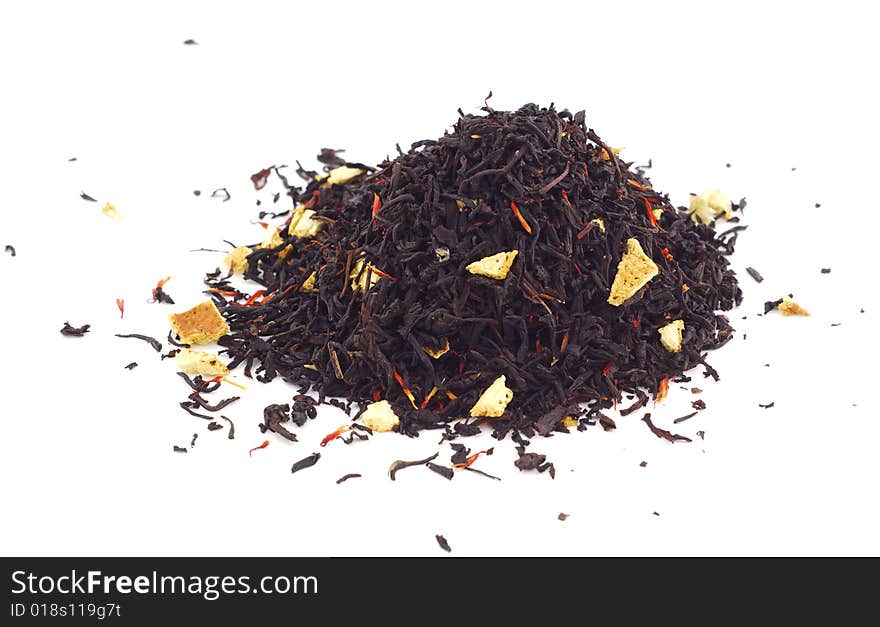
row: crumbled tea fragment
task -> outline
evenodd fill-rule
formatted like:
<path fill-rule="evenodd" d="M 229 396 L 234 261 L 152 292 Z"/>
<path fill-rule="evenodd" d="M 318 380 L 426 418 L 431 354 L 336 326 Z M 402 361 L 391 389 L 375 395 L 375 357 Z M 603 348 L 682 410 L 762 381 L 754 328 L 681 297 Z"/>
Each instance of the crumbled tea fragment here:
<path fill-rule="evenodd" d="M 671 443 L 677 442 L 678 441 L 691 442 L 691 439 L 680 435 L 671 433 L 671 432 L 658 427 L 652 422 L 650 413 L 647 413 L 642 419 L 647 425 L 651 432 L 659 438 L 664 439 Z"/>
<path fill-rule="evenodd" d="M 84 200 L 90 202 L 97 202 L 97 199 L 89 195 L 84 192 L 81 192 L 80 197 Z"/>
<path fill-rule="evenodd" d="M 197 433 L 194 433 L 191 441 L 190 448 L 193 448 L 195 445 L 198 435 Z"/>
<path fill-rule="evenodd" d="M 15 247 L 11 245 L 5 245 L 5 252 L 9 254 L 11 255 L 9 256 L 15 257 L 17 253 Z"/>
<path fill-rule="evenodd" d="M 201 195 L 201 191 L 199 190 L 194 190 L 193 193 L 197 197 Z"/>
<path fill-rule="evenodd" d="M 158 281 L 156 285 L 152 290 L 152 298 L 147 302 L 155 303 L 155 302 L 171 304 L 175 304 L 173 299 L 164 291 L 164 286 L 171 278 L 170 276 Z"/>
<path fill-rule="evenodd" d="M 293 464 L 291 469 L 291 473 L 295 473 L 306 468 L 313 466 L 317 463 L 321 456 L 321 454 L 316 452 L 298 461 Z"/>
<path fill-rule="evenodd" d="M 566 521 L 569 516 L 569 514 L 564 513 L 560 512 L 557 517 L 559 521 Z"/>
<path fill-rule="evenodd" d="M 696 432 L 696 435 L 702 439 L 700 440 L 704 440 L 705 432 L 702 430 Z"/>
<path fill-rule="evenodd" d="M 639 466 L 643 468 L 647 466 L 648 465 L 646 461 L 645 462 L 644 460 L 640 462 Z"/>
<path fill-rule="evenodd" d="M 702 410 L 706 408 L 706 402 L 701 399 L 700 399 L 693 401 L 691 404 L 694 409 L 698 410 Z"/>
<path fill-rule="evenodd" d="M 426 464 L 429 469 L 442 476 L 449 480 L 451 480 L 454 476 L 454 469 L 447 466 L 439 465 L 432 462 L 429 462 Z"/>
<path fill-rule="evenodd" d="M 699 413 L 696 411 L 683 416 L 682 416 L 673 420 L 673 424 L 677 424 L 685 421 L 697 415 Z"/>
<path fill-rule="evenodd" d="M 86 324 L 80 327 L 74 327 L 67 322 L 65 322 L 63 327 L 60 329 L 61 334 L 66 336 L 81 337 L 85 335 L 89 331 L 91 324 Z"/>
<path fill-rule="evenodd" d="M 221 198 L 223 202 L 230 200 L 231 196 L 227 189 L 225 188 L 220 188 L 213 191 L 211 195 L 212 198 Z"/>
<path fill-rule="evenodd" d="M 775 309 L 779 307 L 779 306 L 783 301 L 782 297 L 780 299 L 772 301 L 766 301 L 764 304 L 764 315 Z"/>
<path fill-rule="evenodd" d="M 125 366 L 126 369 L 131 370 L 132 370 L 139 365 L 138 364 L 137 362 L 131 362 Z"/>
<path fill-rule="evenodd" d="M 115 334 L 116 337 L 123 338 L 128 338 L 137 339 L 146 342 L 157 352 L 162 352 L 162 346 L 161 342 L 150 336 L 134 333 L 136 334 Z"/>
<path fill-rule="evenodd" d="M 207 429 L 210 431 L 214 431 L 222 429 L 223 427 L 222 425 L 216 422 L 212 422 L 207 425 Z"/>
<path fill-rule="evenodd" d="M 436 540 L 441 549 L 442 549 L 448 553 L 451 553 L 452 550 L 448 542 L 444 536 L 436 533 L 435 538 Z"/>
<path fill-rule="evenodd" d="M 771 408 L 775 406 L 775 402 L 769 402 L 771 403 L 763 404 L 759 404 L 758 406 L 762 408 Z"/>
<path fill-rule="evenodd" d="M 196 41 L 192 39 L 188 39 L 183 42 L 184 45 L 198 45 Z"/>
<path fill-rule="evenodd" d="M 358 473 L 347 473 L 335 481 L 337 485 L 342 483 L 350 479 L 363 477 Z"/>
<path fill-rule="evenodd" d="M 759 283 L 763 282 L 764 278 L 757 270 L 752 267 L 746 267 L 747 272 L 755 281 Z"/>
<path fill-rule="evenodd" d="M 831 272 L 831 268 L 821 268 L 820 272 L 822 273 L 820 274 L 828 274 Z"/>
<path fill-rule="evenodd" d="M 188 453 L 187 448 L 175 445 L 173 446 L 173 450 L 174 452 L 183 453 Z"/>
<path fill-rule="evenodd" d="M 219 416 L 229 423 L 230 427 L 229 432 L 228 439 L 234 439 L 235 429 L 234 423 L 233 423 L 231 419 L 223 415 Z"/>

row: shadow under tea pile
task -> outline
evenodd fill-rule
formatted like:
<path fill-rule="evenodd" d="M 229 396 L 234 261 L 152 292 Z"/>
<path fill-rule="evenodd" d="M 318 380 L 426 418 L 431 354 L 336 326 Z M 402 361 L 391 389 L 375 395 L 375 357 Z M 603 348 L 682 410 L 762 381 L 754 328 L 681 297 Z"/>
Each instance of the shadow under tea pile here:
<path fill-rule="evenodd" d="M 321 395 L 381 405 L 402 433 L 449 426 L 461 433 L 474 432 L 478 423 L 492 425 L 498 437 L 510 431 L 546 434 L 575 424 L 574 419 L 614 404 L 625 390 L 647 403 L 646 391 L 662 396 L 670 379 L 698 364 L 705 364 L 704 351 L 724 345 L 734 331 L 719 311 L 740 303 L 742 295 L 725 256 L 732 252 L 735 235 L 724 237 L 675 207 L 639 171 L 633 171 L 585 124 L 584 115 L 529 105 L 513 113 L 484 108 L 485 115 L 461 115 L 451 132 L 436 140 L 417 141 L 409 152 L 374 168 L 345 162 L 332 151 L 323 152 L 327 173 L 301 172 L 309 181 L 305 189 L 288 188 L 297 207 L 277 233 L 259 247 L 235 249 L 226 263 L 265 287 L 259 297 L 238 303 L 213 295 L 231 331 L 220 340 L 234 368 L 242 364 L 262 382 L 278 377 Z"/>

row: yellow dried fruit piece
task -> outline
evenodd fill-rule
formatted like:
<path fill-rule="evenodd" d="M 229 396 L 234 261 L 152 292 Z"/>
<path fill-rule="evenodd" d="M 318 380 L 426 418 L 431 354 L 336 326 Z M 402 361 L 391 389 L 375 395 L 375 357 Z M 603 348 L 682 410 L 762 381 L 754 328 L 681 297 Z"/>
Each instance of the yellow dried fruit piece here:
<path fill-rule="evenodd" d="M 299 238 L 314 237 L 321 229 L 324 223 L 318 220 L 311 219 L 315 211 L 301 206 L 293 212 L 288 229 L 288 234 Z"/>
<path fill-rule="evenodd" d="M 326 184 L 332 185 L 335 184 L 344 184 L 364 174 L 366 171 L 362 169 L 343 165 L 331 170 L 326 178 Z"/>
<path fill-rule="evenodd" d="M 562 420 L 562 424 L 564 427 L 571 428 L 577 427 L 579 423 L 578 419 L 572 416 L 567 416 Z"/>
<path fill-rule="evenodd" d="M 275 248 L 283 244 L 283 241 L 278 230 L 271 227 L 267 229 L 267 234 L 263 241 L 258 247 L 266 249 Z"/>
<path fill-rule="evenodd" d="M 354 291 L 364 293 L 373 287 L 380 279 L 380 275 L 375 272 L 375 267 L 371 264 L 364 264 L 363 258 L 359 258 L 355 264 L 350 274 L 351 282 L 351 286 Z M 367 284 L 367 276 L 369 273 L 369 287 Z"/>
<path fill-rule="evenodd" d="M 444 338 L 445 345 L 437 349 L 433 349 L 427 346 L 422 346 L 423 350 L 431 357 L 434 359 L 438 359 L 445 354 L 450 350 L 450 346 L 448 338 Z"/>
<path fill-rule="evenodd" d="M 711 224 L 714 219 L 723 215 L 724 219 L 730 219 L 732 216 L 732 205 L 723 193 L 720 190 L 716 189 L 697 195 L 691 195 L 688 212 L 691 218 L 694 223 L 700 222 L 705 225 Z"/>
<path fill-rule="evenodd" d="M 109 202 L 108 201 L 102 209 L 102 213 L 106 216 L 111 218 L 115 220 L 122 220 L 122 215 L 118 210 L 116 206 Z"/>
<path fill-rule="evenodd" d="M 674 353 L 680 352 L 682 344 L 682 333 L 685 327 L 684 321 L 679 319 L 673 321 L 659 329 L 660 341 L 664 348 L 668 351 Z"/>
<path fill-rule="evenodd" d="M 591 220 L 590 221 L 590 222 L 596 224 L 601 232 L 604 234 L 606 232 L 606 228 L 604 220 L 601 218 L 595 218 Z"/>
<path fill-rule="evenodd" d="M 484 276 L 495 279 L 505 279 L 515 259 L 518 254 L 517 250 L 501 252 L 482 258 L 467 265 L 466 270 L 472 274 Z"/>
<path fill-rule="evenodd" d="M 318 292 L 316 285 L 316 272 L 313 271 L 306 279 L 303 283 L 301 287 L 301 291 L 311 293 Z"/>
<path fill-rule="evenodd" d="M 391 405 L 386 399 L 380 401 L 371 403 L 364 412 L 361 417 L 363 424 L 374 432 L 390 432 L 400 422 Z"/>
<path fill-rule="evenodd" d="M 603 148 L 601 152 L 600 157 L 603 161 L 607 161 L 611 159 L 606 149 Z M 611 151 L 614 155 L 618 155 L 624 148 L 611 147 Z"/>
<path fill-rule="evenodd" d="M 618 265 L 617 272 L 611 287 L 608 303 L 614 306 L 619 306 L 633 296 L 653 278 L 660 272 L 657 265 L 646 255 L 637 239 L 631 237 L 627 242 L 627 250 L 622 257 Z"/>
<path fill-rule="evenodd" d="M 207 352 L 188 349 L 181 349 L 176 356 L 176 362 L 181 371 L 187 374 L 206 376 L 224 376 L 230 373 L 227 366 L 221 362 L 217 355 Z"/>
<path fill-rule="evenodd" d="M 500 375 L 481 395 L 470 411 L 470 417 L 499 417 L 503 415 L 507 406 L 512 400 L 514 395 L 512 390 L 506 386 L 506 375 Z"/>
<path fill-rule="evenodd" d="M 252 251 L 252 249 L 246 246 L 240 246 L 233 249 L 224 259 L 224 263 L 233 274 L 242 274 L 247 271 L 248 267 L 247 257 Z"/>
<path fill-rule="evenodd" d="M 212 300 L 208 300 L 197 305 L 184 312 L 171 314 L 169 316 L 172 331 L 178 335 L 182 343 L 193 344 L 206 344 L 216 340 L 229 333 L 229 327 Z"/>
<path fill-rule="evenodd" d="M 786 296 L 784 296 L 782 301 L 779 305 L 778 308 L 781 313 L 786 316 L 798 315 L 805 316 L 810 316 L 809 312 L 801 306 Z"/>

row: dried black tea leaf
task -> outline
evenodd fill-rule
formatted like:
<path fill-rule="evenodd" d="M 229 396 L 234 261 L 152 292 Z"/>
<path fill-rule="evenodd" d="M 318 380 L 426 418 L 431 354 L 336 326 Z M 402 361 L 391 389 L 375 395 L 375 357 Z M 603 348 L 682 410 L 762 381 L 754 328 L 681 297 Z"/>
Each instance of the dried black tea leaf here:
<path fill-rule="evenodd" d="M 362 475 L 358 473 L 348 473 L 336 480 L 336 484 L 340 484 L 350 479 L 354 478 L 358 478 L 362 477 Z"/>
<path fill-rule="evenodd" d="M 183 42 L 184 45 L 198 45 L 198 43 L 194 40 L 192 39 L 188 39 Z"/>
<path fill-rule="evenodd" d="M 230 426 L 228 437 L 229 440 L 234 439 L 235 432 L 235 428 L 234 424 L 231 419 L 223 415 L 219 416 L 224 420 L 228 422 Z"/>
<path fill-rule="evenodd" d="M 80 196 L 83 200 L 91 202 L 97 202 L 97 199 L 89 195 L 84 192 L 81 192 Z"/>
<path fill-rule="evenodd" d="M 216 422 L 212 422 L 207 425 L 208 430 L 210 431 L 214 431 L 219 430 L 223 428 L 223 426 Z"/>
<path fill-rule="evenodd" d="M 200 406 L 201 408 L 211 412 L 219 411 L 232 403 L 240 399 L 240 397 L 235 396 L 223 399 L 215 404 L 211 404 L 201 397 L 198 391 L 194 391 L 190 394 L 189 398 Z"/>
<path fill-rule="evenodd" d="M 296 462 L 292 465 L 291 472 L 295 473 L 306 468 L 313 466 L 317 463 L 321 456 L 321 453 L 316 452 Z"/>
<path fill-rule="evenodd" d="M 187 448 L 175 445 L 173 446 L 173 450 L 174 452 L 183 453 L 188 453 Z"/>
<path fill-rule="evenodd" d="M 123 338 L 129 338 L 136 339 L 149 343 L 155 351 L 160 352 L 162 351 L 162 345 L 159 341 L 152 337 L 146 335 L 138 334 L 115 334 L 116 337 Z"/>
<path fill-rule="evenodd" d="M 213 191 L 211 195 L 212 198 L 220 198 L 224 202 L 230 200 L 231 196 L 227 189 L 225 188 L 220 188 Z"/>
<path fill-rule="evenodd" d="M 60 331 L 62 335 L 76 337 L 81 337 L 85 335 L 89 330 L 91 325 L 87 324 L 80 327 L 74 327 L 67 322 L 66 321 Z"/>
<path fill-rule="evenodd" d="M 451 480 L 454 476 L 454 469 L 450 467 L 436 464 L 429 462 L 426 464 L 429 469 L 442 476 L 449 480 Z"/>
<path fill-rule="evenodd" d="M 388 474 L 391 480 L 396 480 L 396 473 L 403 468 L 420 465 L 425 465 L 434 460 L 440 454 L 435 452 L 435 454 L 427 458 L 421 460 L 411 461 L 396 460 L 389 466 Z"/>
<path fill-rule="evenodd" d="M 5 252 L 9 254 L 11 255 L 9 256 L 15 257 L 17 253 L 15 247 L 11 245 L 5 245 Z"/>
<path fill-rule="evenodd" d="M 201 190 L 194 190 L 193 193 L 197 197 L 201 195 Z"/>
<path fill-rule="evenodd" d="M 831 272 L 831 268 L 821 268 L 820 272 L 822 273 L 820 274 L 828 274 Z"/>
<path fill-rule="evenodd" d="M 125 366 L 126 369 L 131 370 L 132 370 L 139 365 L 138 364 L 137 362 L 131 362 Z"/>
<path fill-rule="evenodd" d="M 195 445 L 198 435 L 197 433 L 194 433 L 191 441 L 190 448 L 193 448 Z"/>
<path fill-rule="evenodd" d="M 763 282 L 764 278 L 757 270 L 752 267 L 746 267 L 747 272 L 755 281 L 759 283 Z"/>
<path fill-rule="evenodd" d="M 448 542 L 444 536 L 436 533 L 435 538 L 440 548 L 449 553 L 451 553 L 452 550 Z"/>
<path fill-rule="evenodd" d="M 769 402 L 771 403 L 763 404 L 762 404 L 757 405 L 761 408 L 771 408 L 775 406 L 775 402 Z"/>
<path fill-rule="evenodd" d="M 685 421 L 697 415 L 699 413 L 697 412 L 693 412 L 683 416 L 682 416 L 673 420 L 673 424 L 677 424 Z"/>
<path fill-rule="evenodd" d="M 674 434 L 669 431 L 659 428 L 652 422 L 650 413 L 647 413 L 642 419 L 647 425 L 651 431 L 655 435 L 659 438 L 664 439 L 671 443 L 677 442 L 678 441 L 691 442 L 691 439 L 678 434 Z"/>
<path fill-rule="evenodd" d="M 571 515 L 564 513 L 562 513 L 560 512 L 557 517 L 559 521 L 565 521 Z"/>
<path fill-rule="evenodd" d="M 698 410 L 702 410 L 706 408 L 706 402 L 701 399 L 700 399 L 693 401 L 691 404 L 694 409 Z"/>

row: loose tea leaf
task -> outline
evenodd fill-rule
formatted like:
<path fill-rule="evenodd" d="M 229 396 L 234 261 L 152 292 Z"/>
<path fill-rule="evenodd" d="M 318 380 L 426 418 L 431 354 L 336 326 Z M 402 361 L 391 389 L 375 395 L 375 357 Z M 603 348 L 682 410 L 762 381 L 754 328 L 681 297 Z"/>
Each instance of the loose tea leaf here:
<path fill-rule="evenodd" d="M 437 458 L 440 453 L 435 453 L 435 454 L 427 458 L 421 460 L 411 461 L 396 460 L 389 466 L 388 474 L 391 480 L 396 480 L 396 473 L 403 468 L 420 465 L 425 465 Z"/>
<path fill-rule="evenodd" d="M 187 448 L 174 445 L 173 447 L 173 451 L 175 452 L 184 453 L 188 453 Z"/>
<path fill-rule="evenodd" d="M 760 283 L 764 280 L 762 275 L 758 271 L 751 267 L 746 267 L 747 272 L 756 282 Z"/>
<path fill-rule="evenodd" d="M 664 439 L 672 443 L 678 441 L 691 442 L 692 440 L 684 436 L 679 435 L 655 426 L 651 419 L 651 414 L 647 413 L 642 419 L 647 425 L 651 431 L 655 435 L 659 438 Z"/>
<path fill-rule="evenodd" d="M 228 437 L 229 440 L 234 439 L 235 432 L 235 428 L 234 424 L 231 419 L 223 415 L 219 416 L 224 420 L 228 422 L 230 426 Z"/>
<path fill-rule="evenodd" d="M 449 553 L 451 553 L 452 550 L 448 542 L 444 536 L 436 533 L 435 538 L 440 548 Z"/>
<path fill-rule="evenodd" d="M 138 364 L 137 362 L 131 362 L 125 366 L 126 369 L 131 370 L 132 370 L 139 365 Z"/>
<path fill-rule="evenodd" d="M 212 422 L 207 425 L 208 430 L 211 431 L 215 431 L 223 428 L 223 426 L 216 422 Z"/>
<path fill-rule="evenodd" d="M 767 404 L 759 404 L 758 406 L 761 408 L 771 408 L 775 406 L 775 402 L 771 402 Z"/>
<path fill-rule="evenodd" d="M 68 322 L 65 322 L 64 325 L 60 331 L 62 335 L 76 337 L 81 337 L 85 335 L 89 330 L 91 325 L 87 324 L 80 327 L 75 327 L 71 326 Z"/>
<path fill-rule="evenodd" d="M 13 257 L 15 257 L 17 253 L 15 247 L 11 245 L 5 245 L 5 252 L 9 254 Z"/>
<path fill-rule="evenodd" d="M 431 462 L 427 462 L 427 467 L 431 470 L 449 480 L 453 478 L 455 473 L 453 468 L 441 465 L 435 464 Z"/>
<path fill-rule="evenodd" d="M 557 517 L 559 521 L 566 521 L 569 516 L 569 514 L 563 513 L 560 512 Z"/>
<path fill-rule="evenodd" d="M 116 337 L 123 338 L 129 338 L 138 339 L 144 341 L 148 343 L 152 346 L 155 351 L 160 352 L 162 351 L 162 345 L 159 341 L 152 337 L 146 335 L 138 334 L 115 334 Z"/>
<path fill-rule="evenodd" d="M 358 478 L 362 477 L 362 475 L 358 473 L 348 473 L 336 480 L 336 484 L 340 484 L 350 479 L 354 478 Z"/>
<path fill-rule="evenodd" d="M 225 187 L 224 188 L 220 188 L 213 191 L 211 195 L 212 198 L 221 198 L 223 202 L 225 202 L 231 199 L 231 195 Z"/>
<path fill-rule="evenodd" d="M 685 421 L 697 415 L 699 413 L 697 412 L 693 412 L 683 416 L 682 416 L 673 420 L 673 424 L 677 424 Z"/>
<path fill-rule="evenodd" d="M 291 472 L 294 473 L 304 469 L 315 465 L 320 458 L 322 454 L 316 452 L 296 462 L 292 465 Z"/>
<path fill-rule="evenodd" d="M 80 196 L 83 200 L 91 202 L 97 202 L 97 200 L 84 192 L 81 192 Z"/>

